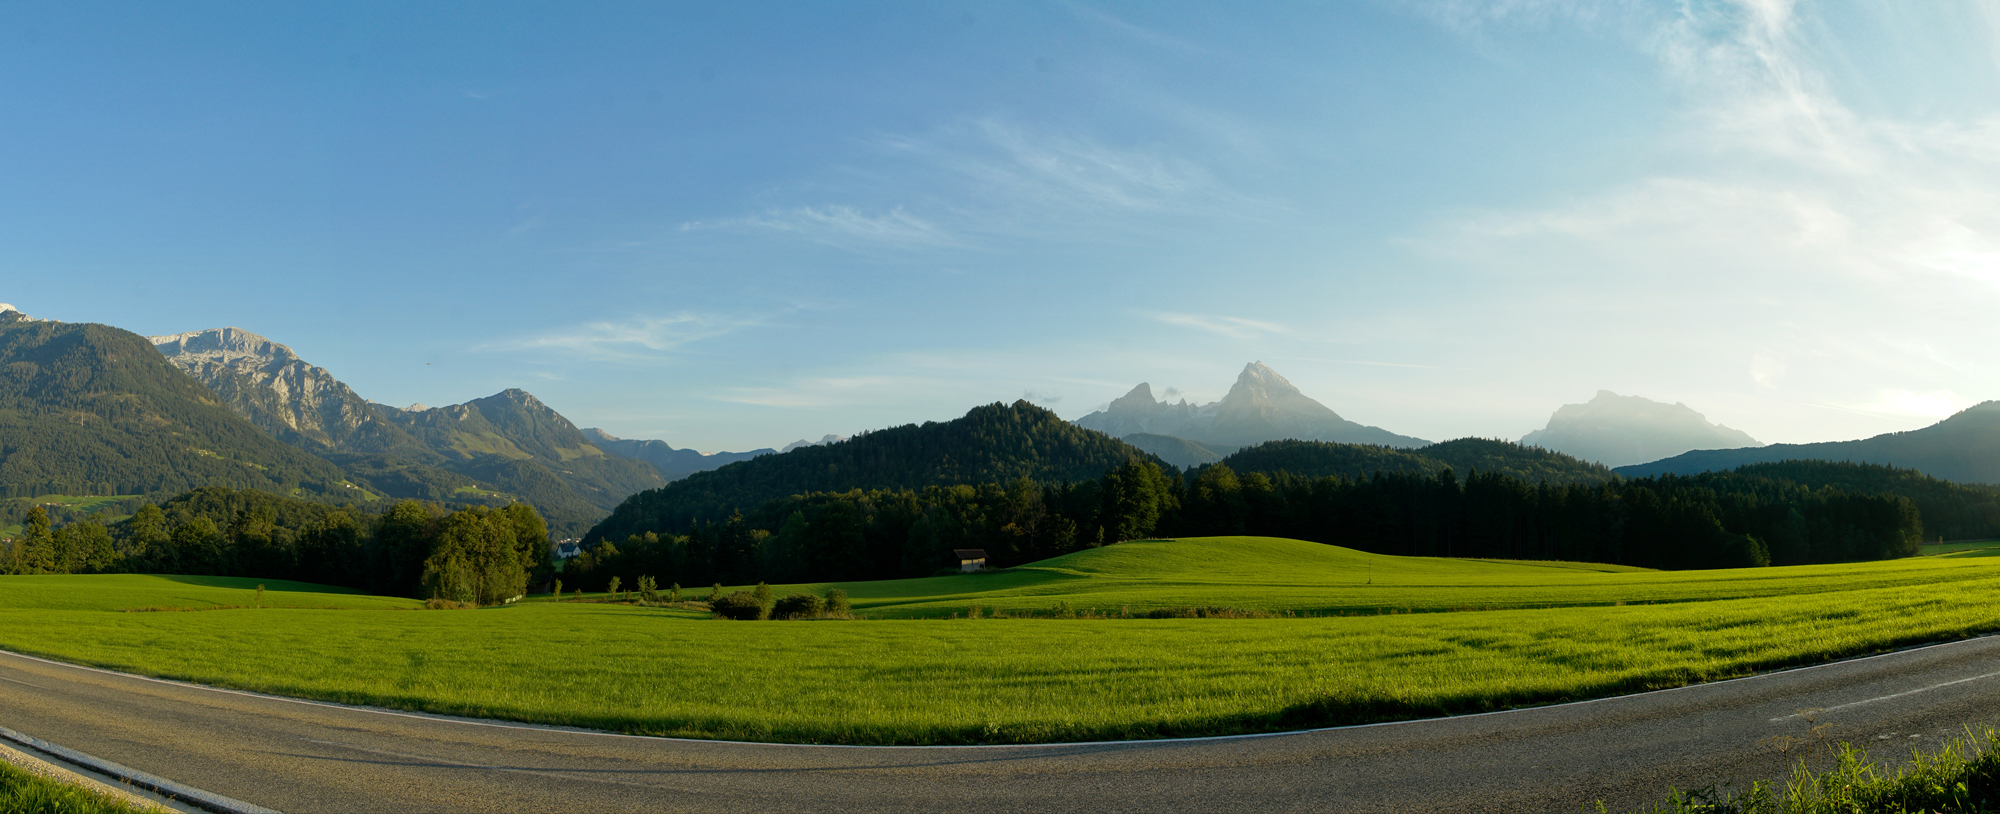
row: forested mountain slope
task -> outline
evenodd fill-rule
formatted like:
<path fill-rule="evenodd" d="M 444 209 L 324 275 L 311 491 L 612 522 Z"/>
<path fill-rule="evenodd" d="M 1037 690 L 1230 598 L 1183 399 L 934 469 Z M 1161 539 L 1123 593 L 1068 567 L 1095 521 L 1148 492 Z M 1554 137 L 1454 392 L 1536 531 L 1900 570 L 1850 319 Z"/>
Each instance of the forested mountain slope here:
<path fill-rule="evenodd" d="M 1730 469 L 1746 464 L 1807 460 L 1841 461 L 1882 464 L 1918 470 L 1931 476 L 1961 483 L 2000 483 L 2000 401 L 1987 401 L 1962 411 L 1929 427 L 1850 441 L 1803 444 L 1774 444 L 1757 448 L 1697 450 L 1654 462 L 1618 467 L 1616 472 L 1629 476 L 1694 473 Z"/>
<path fill-rule="evenodd" d="M 953 421 L 905 425 L 864 434 L 840 443 L 805 447 L 692 475 L 664 487 L 632 496 L 585 538 L 622 540 L 645 532 L 684 532 L 696 520 L 720 521 L 739 509 L 747 514 L 767 502 L 809 492 L 845 492 L 856 489 L 919 489 L 929 486 L 1010 482 L 1023 477 L 1044 483 L 1091 480 L 1131 458 L 1158 459 L 1116 439 L 1072 425 L 1051 412 L 1024 401 L 982 406 Z"/>
<path fill-rule="evenodd" d="M 337 498 L 359 493 L 333 464 L 278 441 L 221 404 L 214 394 L 166 360 L 145 337 L 105 325 L 30 320 L 16 311 L 0 312 L 0 486 L 10 498 L 48 494 L 172 494 L 214 484 Z"/>
<path fill-rule="evenodd" d="M 1378 471 L 1387 474 L 1435 474 L 1451 467 L 1460 478 L 1475 472 L 1501 474 L 1532 484 L 1546 481 L 1555 484 L 1599 484 L 1616 478 L 1609 468 L 1560 453 L 1491 439 L 1465 438 L 1412 449 L 1394 449 L 1382 446 L 1294 440 L 1275 441 L 1241 449 L 1221 461 L 1237 472 L 1273 475 L 1283 472 L 1306 478 L 1336 476 L 1351 479 L 1368 478 Z"/>
<path fill-rule="evenodd" d="M 524 390 L 508 389 L 498 394 L 457 405 L 416 410 L 385 409 L 386 417 L 443 457 L 444 467 L 488 481 L 534 502 L 553 499 L 553 485 L 562 483 L 585 504 L 606 512 L 634 493 L 663 485 L 666 481 L 649 463 L 609 455 L 592 444 L 576 426 Z"/>

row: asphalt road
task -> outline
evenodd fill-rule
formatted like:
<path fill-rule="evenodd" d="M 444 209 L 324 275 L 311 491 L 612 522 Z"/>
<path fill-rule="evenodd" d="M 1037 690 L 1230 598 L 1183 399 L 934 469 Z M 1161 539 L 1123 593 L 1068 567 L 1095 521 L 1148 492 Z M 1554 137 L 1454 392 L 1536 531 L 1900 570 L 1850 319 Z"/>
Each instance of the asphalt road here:
<path fill-rule="evenodd" d="M 644 738 L 343 707 L 158 681 L 0 653 L 0 726 L 212 792 L 295 814 L 326 812 L 950 811 L 1107 811 L 1572 812 L 1598 798 L 1620 811 L 1659 801 L 1669 788 L 1784 777 L 1801 754 L 1826 752 L 1826 741 L 1866 744 L 1877 757 L 1901 759 L 1912 746 L 1933 747 L 1971 725 L 2000 722 L 2000 637 L 1987 637 L 1726 682 L 1584 703 L 1444 719 L 1256 737 L 1027 747 L 857 748 L 725 743 Z"/>

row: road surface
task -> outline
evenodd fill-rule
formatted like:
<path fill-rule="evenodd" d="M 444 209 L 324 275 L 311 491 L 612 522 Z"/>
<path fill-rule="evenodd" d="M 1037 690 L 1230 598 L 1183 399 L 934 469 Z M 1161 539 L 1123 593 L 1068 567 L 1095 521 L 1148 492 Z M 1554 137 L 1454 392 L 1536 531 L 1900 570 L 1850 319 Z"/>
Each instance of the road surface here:
<path fill-rule="evenodd" d="M 1843 740 L 1868 746 L 1877 758 L 1902 759 L 1912 746 L 1933 747 L 1970 726 L 2000 722 L 2000 637 L 1986 637 L 1725 682 L 1590 702 L 1462 717 L 1254 737 L 1016 747 L 866 748 L 727 743 L 647 738 L 345 707 L 159 681 L 0 653 L 0 726 L 208 791 L 293 814 L 332 812 L 948 811 L 952 812 L 1093 811 L 1573 812 L 1599 798 L 1619 811 L 1659 801 L 1669 788 L 1784 777 L 1801 754 L 1825 752 L 1825 742 Z"/>

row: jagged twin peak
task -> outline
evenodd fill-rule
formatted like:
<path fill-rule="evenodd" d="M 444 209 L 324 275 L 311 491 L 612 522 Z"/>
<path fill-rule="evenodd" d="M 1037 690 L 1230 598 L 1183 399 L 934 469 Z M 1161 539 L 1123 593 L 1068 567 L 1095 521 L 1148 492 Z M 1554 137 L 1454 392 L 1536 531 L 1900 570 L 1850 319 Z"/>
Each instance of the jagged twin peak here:
<path fill-rule="evenodd" d="M 1519 442 L 1525 446 L 1538 446 L 1615 467 L 1660 460 L 1694 450 L 1728 449 L 1764 446 L 1746 433 L 1711 422 L 1684 403 L 1667 404 L 1636 396 L 1624 396 L 1601 389 L 1589 403 L 1563 405 L 1553 414 L 1546 428 L 1526 434 Z"/>
<path fill-rule="evenodd" d="M 1076 420 L 1077 425 L 1121 438 L 1134 434 L 1164 435 L 1209 444 L 1244 446 L 1282 439 L 1316 440 L 1404 447 L 1424 446 L 1430 442 L 1350 421 L 1303 393 L 1273 369 L 1260 362 L 1248 363 L 1224 399 L 1201 406 L 1191 405 L 1184 399 L 1176 403 L 1156 401 L 1148 383 L 1142 383 L 1100 411 Z"/>

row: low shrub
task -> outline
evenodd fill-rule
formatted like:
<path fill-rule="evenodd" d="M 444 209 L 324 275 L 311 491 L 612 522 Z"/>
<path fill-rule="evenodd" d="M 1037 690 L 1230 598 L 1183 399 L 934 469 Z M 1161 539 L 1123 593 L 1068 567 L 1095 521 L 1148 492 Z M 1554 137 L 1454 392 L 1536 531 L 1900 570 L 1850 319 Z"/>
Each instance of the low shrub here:
<path fill-rule="evenodd" d="M 710 601 L 711 609 L 716 618 L 736 620 L 756 620 L 764 617 L 765 609 L 763 605 L 753 593 L 745 591 L 737 591 Z"/>
<path fill-rule="evenodd" d="M 1159 619 L 1221 618 L 1226 619 L 1254 619 L 1271 618 L 1275 615 L 1269 612 L 1226 607 L 1206 606 L 1199 607 L 1161 608 L 1151 610 L 1139 615 L 1140 618 Z"/>
<path fill-rule="evenodd" d="M 424 608 L 434 610 L 469 609 L 476 609 L 480 607 L 475 603 L 466 602 L 434 597 L 425 601 Z"/>
<path fill-rule="evenodd" d="M 850 600 L 846 590 L 835 588 L 827 591 L 825 613 L 830 616 L 846 618 L 852 615 L 852 609 Z"/>
<path fill-rule="evenodd" d="M 820 597 L 813 594 L 791 594 L 776 600 L 771 616 L 774 619 L 807 619 L 819 617 L 826 611 L 826 602 Z"/>

